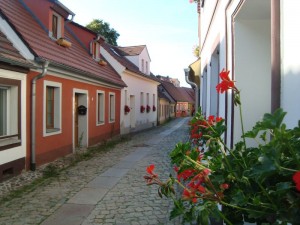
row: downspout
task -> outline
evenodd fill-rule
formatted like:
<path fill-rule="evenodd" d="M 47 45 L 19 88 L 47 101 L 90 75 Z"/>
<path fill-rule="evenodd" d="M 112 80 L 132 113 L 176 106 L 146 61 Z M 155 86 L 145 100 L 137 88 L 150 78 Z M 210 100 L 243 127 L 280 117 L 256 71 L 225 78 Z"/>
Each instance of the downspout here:
<path fill-rule="evenodd" d="M 42 73 L 39 74 L 32 79 L 32 87 L 31 96 L 32 100 L 31 109 L 31 151 L 30 166 L 30 170 L 35 171 L 36 169 L 36 84 L 37 80 L 41 79 L 42 78 L 46 75 L 49 63 L 47 60 L 43 62 L 42 69 Z"/>
<path fill-rule="evenodd" d="M 195 109 L 196 113 L 198 111 L 199 103 L 199 89 L 197 84 L 191 81 L 190 81 L 188 76 L 189 74 L 190 68 L 186 68 L 184 69 L 185 75 L 185 79 L 187 83 L 191 85 L 191 86 L 195 88 Z"/>

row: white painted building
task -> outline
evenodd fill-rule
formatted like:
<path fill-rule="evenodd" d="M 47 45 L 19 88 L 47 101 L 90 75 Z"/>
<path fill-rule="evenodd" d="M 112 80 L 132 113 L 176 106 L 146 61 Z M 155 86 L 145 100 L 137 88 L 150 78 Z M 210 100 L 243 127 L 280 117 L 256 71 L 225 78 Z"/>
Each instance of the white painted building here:
<path fill-rule="evenodd" d="M 123 81 L 128 85 L 121 92 L 121 123 L 120 128 L 121 134 L 124 134 L 152 127 L 157 125 L 157 98 L 158 100 L 157 91 L 157 87 L 160 83 L 154 76 L 150 75 L 150 59 L 149 54 L 145 45 L 140 46 L 124 47 L 111 46 L 111 45 L 104 43 L 101 47 L 100 51 L 103 56 L 113 67 L 119 74 Z M 127 114 L 124 110 L 127 105 L 131 109 Z M 142 112 L 142 107 L 144 107 L 144 111 Z"/>
<path fill-rule="evenodd" d="M 266 113 L 274 112 L 279 106 L 288 112 L 284 122 L 291 128 L 297 125 L 300 115 L 300 104 L 297 103 L 297 99 L 300 94 L 300 62 L 297 57 L 298 49 L 300 50 L 300 32 L 297 28 L 300 23 L 300 15 L 297 11 L 300 7 L 300 1 L 295 0 L 199 0 L 199 30 L 201 66 L 201 74 L 200 105 L 206 115 L 218 115 L 226 119 L 228 130 L 226 134 L 226 142 L 231 145 L 240 140 L 241 132 L 240 120 L 238 108 L 233 106 L 232 94 L 218 94 L 215 87 L 219 82 L 219 73 L 223 68 L 230 71 L 231 78 L 236 81 L 236 85 L 241 92 L 241 96 L 245 130 L 251 129 L 255 124 Z"/>

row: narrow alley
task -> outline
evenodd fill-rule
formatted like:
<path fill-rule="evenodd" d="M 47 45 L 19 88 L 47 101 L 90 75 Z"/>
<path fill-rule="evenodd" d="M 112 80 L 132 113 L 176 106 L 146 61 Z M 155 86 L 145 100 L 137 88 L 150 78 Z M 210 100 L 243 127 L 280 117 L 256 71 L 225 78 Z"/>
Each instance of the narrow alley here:
<path fill-rule="evenodd" d="M 165 198 L 161 199 L 157 193 L 157 187 L 147 186 L 143 178 L 146 173 L 146 167 L 150 164 L 155 164 L 155 170 L 163 180 L 167 178 L 172 170 L 168 154 L 178 142 L 188 140 L 188 117 L 173 120 L 165 125 L 136 134 L 128 141 L 122 142 L 109 151 L 99 153 L 90 160 L 80 162 L 75 166 L 63 171 L 60 176 L 42 184 L 33 190 L 24 193 L 19 197 L 0 203 L 0 225 L 23 225 L 27 224 L 58 225 L 96 224 L 117 225 L 176 224 L 168 219 L 173 202 Z"/>

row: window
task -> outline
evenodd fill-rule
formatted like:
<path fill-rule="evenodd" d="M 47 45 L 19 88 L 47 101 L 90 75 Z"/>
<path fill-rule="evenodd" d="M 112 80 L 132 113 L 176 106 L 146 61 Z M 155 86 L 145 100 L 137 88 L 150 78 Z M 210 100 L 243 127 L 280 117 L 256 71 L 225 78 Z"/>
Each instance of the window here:
<path fill-rule="evenodd" d="M 58 83 L 49 81 L 45 81 L 44 84 L 44 136 L 46 136 L 61 133 L 61 88 L 61 83 Z"/>
<path fill-rule="evenodd" d="M 54 127 L 54 93 L 55 87 L 48 86 L 46 89 L 46 128 L 49 129 L 53 129 Z"/>
<path fill-rule="evenodd" d="M 114 122 L 115 120 L 115 94 L 113 93 L 109 93 L 109 120 L 110 122 Z"/>
<path fill-rule="evenodd" d="M 140 105 L 143 106 L 144 104 L 144 92 L 141 92 L 140 95 Z"/>
<path fill-rule="evenodd" d="M 100 58 L 99 49 L 100 51 L 99 47 L 100 48 L 98 43 L 94 41 L 92 41 L 90 47 L 91 47 L 91 51 L 92 57 L 96 60 L 98 60 Z"/>
<path fill-rule="evenodd" d="M 104 124 L 104 120 L 105 104 L 105 95 L 103 91 L 97 91 L 97 125 L 102 124 Z"/>
<path fill-rule="evenodd" d="M 144 59 L 142 59 L 141 64 L 142 64 L 141 67 L 141 71 L 144 72 Z"/>
<path fill-rule="evenodd" d="M 55 15 L 53 15 L 52 18 L 52 36 L 57 39 L 58 38 L 57 34 L 58 36 L 58 17 Z"/>
<path fill-rule="evenodd" d="M 60 16 L 54 12 L 53 11 L 52 18 L 52 26 L 49 33 L 50 33 L 49 36 L 55 39 L 60 39 L 58 38 L 62 37 L 62 32 L 63 34 L 62 29 L 63 29 L 61 25 L 62 18 L 60 17 L 62 16 Z"/>
<path fill-rule="evenodd" d="M 21 83 L 20 81 L 2 78 L 0 78 L 0 150 L 2 150 L 13 147 L 21 145 L 21 134 L 20 121 L 21 113 L 20 108 L 21 104 L 20 99 L 20 89 Z"/>
<path fill-rule="evenodd" d="M 146 97 L 147 105 L 149 105 L 149 93 L 147 93 Z"/>
<path fill-rule="evenodd" d="M 155 103 L 155 94 L 153 94 L 153 106 L 157 105 Z"/>
<path fill-rule="evenodd" d="M 145 66 L 146 66 L 146 70 L 145 72 L 147 75 L 149 70 L 148 67 L 148 61 L 146 61 Z"/>
<path fill-rule="evenodd" d="M 128 98 L 127 90 L 124 90 L 124 100 L 126 106 L 127 104 L 127 96 Z"/>

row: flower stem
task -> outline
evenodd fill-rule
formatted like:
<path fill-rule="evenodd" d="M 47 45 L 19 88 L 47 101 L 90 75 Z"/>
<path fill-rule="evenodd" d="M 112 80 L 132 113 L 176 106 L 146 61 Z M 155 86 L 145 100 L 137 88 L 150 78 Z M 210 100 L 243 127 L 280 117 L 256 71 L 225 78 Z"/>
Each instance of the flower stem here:
<path fill-rule="evenodd" d="M 235 208 L 239 210 L 249 211 L 254 212 L 261 213 L 261 211 L 254 210 L 252 209 L 244 208 L 234 205 L 232 205 L 228 203 L 221 201 L 220 203 L 223 205 L 230 207 Z"/>
<path fill-rule="evenodd" d="M 226 223 L 226 224 L 230 225 L 233 225 L 225 216 L 221 211 L 217 210 L 217 211 L 220 216 Z"/>
<path fill-rule="evenodd" d="M 240 103 L 239 106 L 239 110 L 240 118 L 242 133 L 243 140 L 245 148 L 247 148 L 246 145 L 245 134 L 244 126 L 243 122 L 242 107 Z M 240 93 L 238 92 L 235 93 L 237 94 L 239 99 L 240 99 Z"/>

